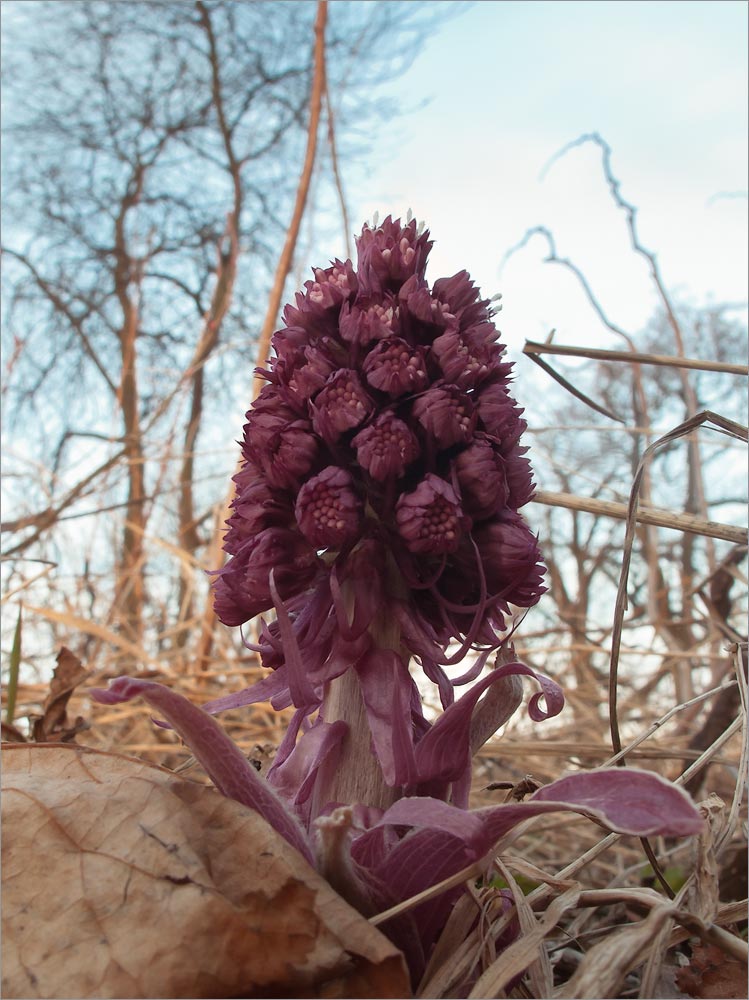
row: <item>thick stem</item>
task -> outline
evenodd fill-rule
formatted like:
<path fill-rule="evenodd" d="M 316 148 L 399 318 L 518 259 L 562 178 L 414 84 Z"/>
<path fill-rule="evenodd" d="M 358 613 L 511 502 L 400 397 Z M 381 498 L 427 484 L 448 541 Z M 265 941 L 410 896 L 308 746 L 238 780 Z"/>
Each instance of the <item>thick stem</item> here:
<path fill-rule="evenodd" d="M 344 741 L 340 757 L 334 770 L 326 767 L 318 780 L 315 794 L 317 801 L 312 805 L 314 815 L 330 801 L 350 805 L 360 804 L 387 809 L 399 796 L 399 791 L 386 785 L 378 759 L 372 748 L 370 728 L 356 670 L 350 669 L 328 684 L 322 709 L 323 717 L 327 723 L 344 720 L 350 728 Z"/>
<path fill-rule="evenodd" d="M 319 810 L 331 801 L 349 805 L 359 804 L 386 809 L 400 797 L 400 790 L 387 785 L 377 756 L 373 750 L 371 732 L 358 676 L 355 669 L 351 668 L 327 684 L 321 712 L 326 723 L 343 720 L 349 727 L 336 768 L 322 768 L 316 784 L 313 814 L 319 814 Z M 397 650 L 408 659 L 400 645 L 400 628 L 394 618 L 378 614 L 368 630 L 377 648 Z M 349 616 L 352 617 L 354 596 L 348 584 L 343 585 L 343 595 Z"/>

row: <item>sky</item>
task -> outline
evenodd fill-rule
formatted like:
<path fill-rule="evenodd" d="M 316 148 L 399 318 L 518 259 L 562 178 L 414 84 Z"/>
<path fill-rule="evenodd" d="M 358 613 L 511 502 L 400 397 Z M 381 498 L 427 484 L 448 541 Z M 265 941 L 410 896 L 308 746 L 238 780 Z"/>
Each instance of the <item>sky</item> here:
<path fill-rule="evenodd" d="M 404 216 L 409 209 L 428 225 L 436 242 L 431 257 L 429 279 L 467 268 L 488 297 L 502 293 L 503 310 L 497 321 L 511 359 L 530 366 L 520 355 L 525 339 L 543 340 L 555 328 L 557 343 L 621 348 L 596 319 L 571 275 L 542 261 L 548 249 L 539 236 L 505 262 L 506 254 L 532 226 L 544 225 L 554 233 L 559 253 L 580 265 L 613 321 L 636 334 L 658 305 L 645 262 L 633 254 L 623 214 L 613 204 L 602 173 L 600 151 L 591 144 L 572 149 L 541 176 L 545 166 L 558 151 L 584 133 L 598 132 L 612 148 L 612 167 L 624 197 L 637 206 L 640 240 L 657 254 L 665 284 L 677 300 L 699 306 L 718 302 L 747 303 L 747 5 L 737 0 L 586 2 L 482 0 L 476 3 L 436 4 L 454 12 L 429 38 L 410 69 L 384 89 L 401 112 L 377 132 L 376 147 L 360 164 L 345 162 L 346 192 L 355 229 L 376 212 Z M 343 254 L 343 247 L 332 245 L 315 263 Z M 332 0 L 328 17 L 335 19 L 337 0 Z"/>
<path fill-rule="evenodd" d="M 387 88 L 403 112 L 392 121 L 366 165 L 366 185 L 349 185 L 353 218 L 412 213 L 427 224 L 436 242 L 431 258 L 430 279 L 467 267 L 487 297 L 501 291 L 504 311 L 498 322 L 511 354 L 520 352 L 524 339 L 543 339 L 555 328 L 558 343 L 620 348 L 595 319 L 572 275 L 542 262 L 548 248 L 539 236 L 503 264 L 503 258 L 531 226 L 544 225 L 554 233 L 559 254 L 579 263 L 612 319 L 633 333 L 643 326 L 657 304 L 645 262 L 632 253 L 623 213 L 615 208 L 602 175 L 600 150 L 590 144 L 571 150 L 541 177 L 542 169 L 559 150 L 582 134 L 597 131 L 612 148 L 612 168 L 624 198 L 636 205 L 640 240 L 657 254 L 664 281 L 675 298 L 695 305 L 747 302 L 747 5 L 742 2 L 564 2 L 493 2 L 465 3 L 429 40 L 409 71 Z"/>

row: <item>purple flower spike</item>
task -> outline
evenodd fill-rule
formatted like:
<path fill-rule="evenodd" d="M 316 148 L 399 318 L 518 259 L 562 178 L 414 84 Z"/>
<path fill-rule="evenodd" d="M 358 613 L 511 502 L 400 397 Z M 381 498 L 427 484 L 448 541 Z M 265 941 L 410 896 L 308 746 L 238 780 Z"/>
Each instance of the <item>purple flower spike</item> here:
<path fill-rule="evenodd" d="M 273 705 L 296 707 L 294 728 L 283 746 L 291 775 L 308 731 L 307 718 L 318 710 L 326 723 L 347 722 L 368 750 L 359 758 L 380 790 L 368 806 L 386 805 L 412 784 L 416 748 L 430 728 L 415 687 L 409 687 L 409 662 L 417 660 L 446 708 L 455 702 L 454 687 L 477 680 L 490 654 L 501 646 L 510 602 L 531 607 L 543 591 L 539 548 L 517 512 L 533 491 L 530 469 L 519 439 L 525 424 L 509 391 L 510 372 L 488 302 L 482 298 L 465 271 L 429 284 L 425 273 L 431 240 L 416 224 L 387 218 L 380 226 L 365 226 L 357 242 L 357 263 L 337 261 L 319 270 L 283 311 L 284 326 L 272 336 L 273 354 L 262 374 L 267 383 L 247 416 L 237 494 L 224 543 L 230 559 L 215 579 L 215 608 L 222 621 L 233 626 L 274 608 L 277 620 L 263 626 L 257 649 L 276 681 L 233 697 L 247 704 L 272 688 Z M 418 787 L 435 788 L 446 780 L 422 751 Z M 465 702 L 456 758 L 464 762 L 472 728 Z M 479 654 L 453 681 L 442 668 L 461 659 L 471 650 Z M 340 801 L 335 788 L 317 788 L 311 802 Z M 456 802 L 467 790 L 464 765 L 452 793 Z M 360 700 L 363 717 L 348 715 L 352 698 Z M 344 742 L 340 767 L 345 770 L 350 743 Z M 332 771 L 329 758 L 316 781 Z"/>
<path fill-rule="evenodd" d="M 233 626 L 275 606 L 267 577 L 272 569 L 295 652 L 280 638 L 278 623 L 271 622 L 263 631 L 259 648 L 264 666 L 285 672 L 274 702 L 313 712 L 297 673 L 303 663 L 322 699 L 333 680 L 353 669 L 366 685 L 366 711 L 382 748 L 390 715 L 380 707 L 402 702 L 401 672 L 379 666 L 382 643 L 406 663 L 416 657 L 446 707 L 454 701 L 453 686 L 476 679 L 487 656 L 501 645 L 510 602 L 531 607 L 543 592 L 543 571 L 536 542 L 516 511 L 532 496 L 532 476 L 519 439 L 526 424 L 509 390 L 510 371 L 490 309 L 465 271 L 429 284 L 425 272 L 432 240 L 413 223 L 388 218 L 380 226 L 365 226 L 357 242 L 357 263 L 337 261 L 319 270 L 283 312 L 285 326 L 273 335 L 273 354 L 263 375 L 268 383 L 247 415 L 243 446 L 244 464 L 236 478 L 238 490 L 224 543 L 230 558 L 215 580 L 215 608 L 222 621 Z M 399 747 L 428 728 L 417 698 L 403 730 L 392 734 Z M 441 668 L 474 648 L 484 656 L 453 682 Z M 404 756 L 388 773 L 407 773 Z M 384 685 L 383 700 L 373 697 L 378 683 Z"/>
<path fill-rule="evenodd" d="M 458 546 L 462 529 L 466 521 L 462 513 L 457 496 L 449 484 L 430 472 L 412 493 L 401 495 L 396 508 L 396 517 L 399 532 L 409 550 L 416 553 L 445 553 L 455 551 Z"/>
<path fill-rule="evenodd" d="M 304 484 L 298 495 L 295 512 L 300 529 L 309 542 L 318 549 L 329 548 L 339 548 L 345 543 L 353 540 L 359 532 L 362 519 L 362 503 L 353 490 L 353 481 L 351 475 L 340 467 L 330 466 Z"/>

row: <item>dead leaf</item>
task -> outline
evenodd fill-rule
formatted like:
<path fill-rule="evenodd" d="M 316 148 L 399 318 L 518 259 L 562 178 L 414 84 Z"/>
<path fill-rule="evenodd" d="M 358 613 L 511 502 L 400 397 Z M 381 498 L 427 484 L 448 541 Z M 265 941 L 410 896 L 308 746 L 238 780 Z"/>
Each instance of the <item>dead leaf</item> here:
<path fill-rule="evenodd" d="M 675 978 L 677 986 L 691 996 L 697 998 L 710 998 L 710 1000 L 727 1000 L 745 998 L 747 994 L 747 968 L 745 964 L 729 957 L 717 946 L 698 943 L 693 948 L 690 964 L 677 972 Z"/>
<path fill-rule="evenodd" d="M 273 996 L 404 997 L 410 994 L 404 958 L 391 943 L 340 898 L 308 864 L 255 813 L 210 788 L 176 777 L 167 770 L 126 757 L 66 744 L 18 744 L 3 747 L 3 886 L 2 991 L 4 997 L 268 997 Z"/>
<path fill-rule="evenodd" d="M 76 734 L 88 726 L 81 716 L 70 726 L 67 715 L 67 704 L 76 687 L 87 677 L 88 673 L 79 660 L 70 650 L 62 646 L 56 660 L 57 665 L 50 683 L 50 693 L 44 703 L 42 716 L 33 721 L 33 741 L 37 743 L 74 741 Z"/>
<path fill-rule="evenodd" d="M 496 996 L 509 983 L 538 959 L 545 938 L 554 930 L 565 913 L 576 905 L 580 894 L 580 888 L 576 886 L 567 890 L 552 901 L 537 921 L 534 928 L 520 937 L 503 952 L 499 956 L 482 974 L 469 994 L 469 998 L 476 998 Z"/>
<path fill-rule="evenodd" d="M 568 1000 L 591 1000 L 603 997 L 608 998 L 618 996 L 621 985 L 629 970 L 648 961 L 649 951 L 656 943 L 659 930 L 674 912 L 674 907 L 665 903 L 654 907 L 645 919 L 618 929 L 590 948 L 581 962 L 577 970 L 564 986 L 556 992 L 556 996 Z"/>

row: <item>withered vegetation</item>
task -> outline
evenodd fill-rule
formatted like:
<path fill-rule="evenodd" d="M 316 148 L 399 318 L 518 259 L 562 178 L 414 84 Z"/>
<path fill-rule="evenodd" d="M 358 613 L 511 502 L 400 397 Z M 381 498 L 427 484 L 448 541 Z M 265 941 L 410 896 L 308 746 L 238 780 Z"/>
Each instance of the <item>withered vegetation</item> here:
<path fill-rule="evenodd" d="M 476 970 L 481 974 L 470 996 L 561 997 L 733 996 L 746 962 L 746 800 L 747 756 L 746 535 L 731 517 L 742 500 L 736 442 L 746 442 L 736 349 L 742 331 L 721 309 L 690 313 L 671 301 L 655 257 L 638 239 L 635 207 L 623 199 L 606 142 L 594 134 L 568 146 L 592 144 L 601 152 L 604 176 L 660 301 L 660 311 L 643 336 L 625 330 L 608 316 L 579 267 L 558 254 L 553 235 L 543 227 L 525 235 L 546 240 L 549 262 L 564 267 L 581 286 L 615 349 L 590 357 L 570 375 L 550 370 L 549 355 L 564 355 L 553 342 L 527 346 L 530 355 L 564 388 L 554 414 L 531 425 L 539 490 L 529 516 L 541 537 L 551 593 L 516 631 L 516 654 L 564 685 L 568 704 L 561 717 L 538 728 L 519 713 L 475 758 L 473 805 L 519 798 L 568 771 L 617 764 L 651 769 L 685 786 L 702 806 L 707 828 L 697 843 L 639 840 L 605 833 L 583 818 L 537 818 L 496 863 L 516 903 L 510 915 L 497 906 L 497 888 L 467 873 L 473 892 L 456 907 L 419 988 L 420 997 L 451 997 Z M 208 90 L 194 112 L 218 123 L 216 148 L 230 202 L 228 218 L 214 217 L 190 251 L 205 272 L 193 290 L 182 288 L 195 307 L 191 325 L 183 325 L 167 400 L 137 400 L 134 352 L 168 342 L 167 330 L 145 327 L 142 295 L 156 278 L 177 287 L 182 277 L 155 273 L 165 234 L 142 232 L 138 250 L 125 222 L 148 192 L 144 178 L 173 137 L 167 122 L 151 150 L 140 149 L 125 173 L 100 258 L 121 309 L 98 327 L 105 310 L 92 288 L 63 301 L 71 261 L 49 280 L 27 254 L 15 250 L 18 304 L 43 301 L 65 319 L 89 386 L 94 378 L 121 419 L 121 434 L 103 460 L 66 492 L 55 468 L 44 471 L 49 504 L 7 521 L 6 556 L 14 560 L 4 599 L 7 608 L 24 607 L 10 679 L 3 692 L 3 738 L 16 741 L 69 741 L 132 755 L 204 781 L 174 732 L 154 727 L 145 705 L 93 706 L 86 690 L 130 670 L 164 681 L 199 705 L 261 678 L 260 661 L 213 619 L 204 573 L 216 568 L 232 458 L 227 453 L 225 478 L 208 471 L 199 493 L 211 500 L 195 513 L 197 434 L 206 400 L 201 376 L 219 346 L 219 329 L 231 316 L 244 199 L 258 195 L 243 186 L 237 136 L 226 122 L 211 11 L 229 17 L 228 7 L 198 4 L 191 28 L 201 39 Z M 261 704 L 221 716 L 227 731 L 262 772 L 282 738 L 289 715 Z M 325 84 L 319 19 L 316 54 L 303 69 L 285 69 L 294 80 L 293 123 L 311 111 L 314 134 L 326 103 L 330 153 L 334 153 L 333 115 Z M 82 498 L 95 510 L 97 540 L 112 538 L 109 576 L 85 558 L 85 569 L 66 578 L 65 548 L 87 544 L 65 530 L 64 516 L 84 517 L 76 505 Z M 312 169 L 302 176 L 290 231 L 293 250 Z M 291 259 L 288 251 L 276 272 L 276 301 L 264 326 L 271 330 Z M 497 953 L 493 941 L 514 918 L 521 932 L 511 947 Z M 179 394 L 188 419 L 161 420 L 166 414 Z M 81 428 L 70 423 L 59 442 L 57 460 Z M 169 519 L 152 514 L 167 498 L 177 514 Z M 60 647 L 67 645 L 52 683 L 46 679 Z M 19 391 L 30 399 L 35 389 L 29 372 Z M 185 119 L 178 127 L 188 131 L 204 123 Z M 22 342 L 7 369 L 22 363 Z M 341 193 L 337 159 L 329 162 Z M 724 980 L 716 986 L 714 971 L 722 963 Z M 278 241 L 260 250 L 267 261 Z M 50 371 L 36 371 L 39 387 Z"/>

